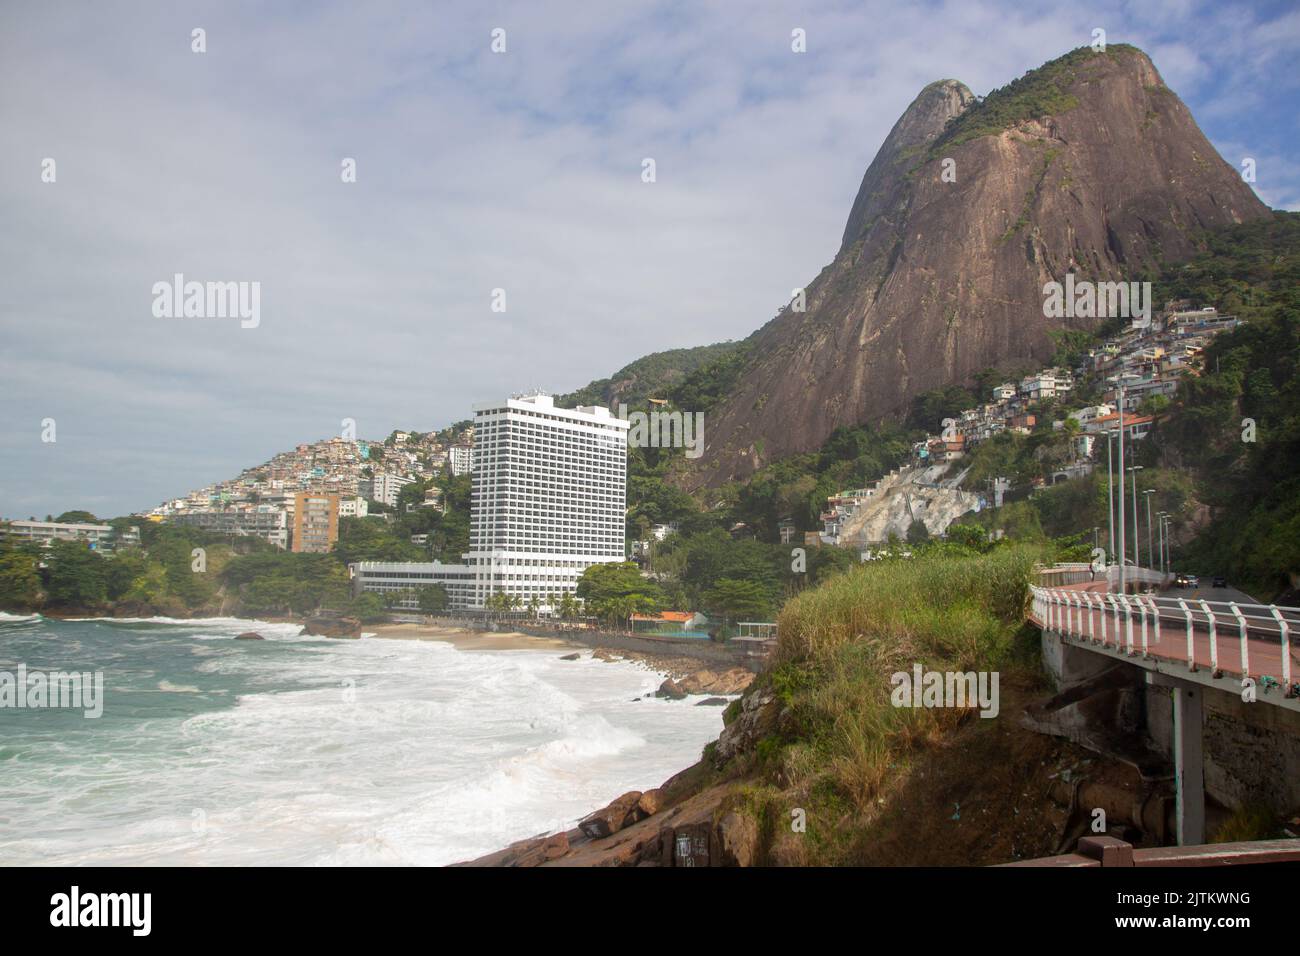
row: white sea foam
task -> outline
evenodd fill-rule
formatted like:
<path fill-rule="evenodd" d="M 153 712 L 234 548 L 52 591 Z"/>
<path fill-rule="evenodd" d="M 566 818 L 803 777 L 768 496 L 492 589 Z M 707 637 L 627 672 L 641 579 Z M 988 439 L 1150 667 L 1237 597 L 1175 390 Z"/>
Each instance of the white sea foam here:
<path fill-rule="evenodd" d="M 85 864 L 443 864 L 480 855 L 532 834 L 572 826 L 579 817 L 628 789 L 647 789 L 695 761 L 721 728 L 721 710 L 695 706 L 697 700 L 644 699 L 663 677 L 631 663 L 561 660 L 557 651 L 465 652 L 444 643 L 388 640 L 332 641 L 288 639 L 273 647 L 245 641 L 196 645 L 215 651 L 198 657 L 180 648 L 185 671 L 161 669 L 150 685 L 201 707 L 222 689 L 195 695 L 213 683 L 240 687 L 236 704 L 170 718 L 114 724 L 113 695 L 93 738 L 61 738 L 42 766 L 25 771 L 21 760 L 0 796 L 0 859 L 12 863 Z M 281 625 L 223 619 L 177 622 L 189 637 L 217 637 L 254 629 L 268 637 Z"/>

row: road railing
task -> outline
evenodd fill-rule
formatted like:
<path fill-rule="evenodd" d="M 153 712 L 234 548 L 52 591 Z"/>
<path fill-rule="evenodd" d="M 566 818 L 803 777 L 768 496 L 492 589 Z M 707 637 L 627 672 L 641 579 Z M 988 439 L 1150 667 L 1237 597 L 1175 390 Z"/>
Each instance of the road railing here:
<path fill-rule="evenodd" d="M 1208 638 L 1209 668 L 1217 678 L 1233 662 L 1240 676 L 1281 683 L 1287 697 L 1298 696 L 1298 687 L 1293 683 L 1291 651 L 1292 635 L 1300 625 L 1300 608 L 1183 598 L 1166 598 L 1148 594 L 1103 593 L 1074 588 L 1032 586 L 1031 614 L 1035 621 L 1049 630 L 1137 656 L 1183 659 L 1190 671 L 1198 670 L 1196 639 L 1199 634 Z M 1280 675 L 1264 674 L 1251 662 L 1251 641 L 1280 648 Z M 1153 654 L 1153 645 L 1159 645 L 1159 653 Z"/>

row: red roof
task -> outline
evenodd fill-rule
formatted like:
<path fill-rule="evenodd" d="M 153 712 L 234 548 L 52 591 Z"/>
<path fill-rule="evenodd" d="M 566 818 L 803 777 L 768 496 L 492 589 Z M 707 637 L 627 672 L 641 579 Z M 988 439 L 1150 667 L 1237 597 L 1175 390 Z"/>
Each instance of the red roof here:
<path fill-rule="evenodd" d="M 1135 425 L 1152 422 L 1155 416 L 1142 416 L 1126 415 L 1124 424 L 1126 428 Z M 1094 420 L 1095 423 L 1104 423 L 1113 422 L 1118 423 L 1119 416 L 1117 412 L 1110 415 L 1099 417 Z"/>
<path fill-rule="evenodd" d="M 694 616 L 692 612 L 672 611 L 663 611 L 656 615 L 633 615 L 633 620 L 650 621 L 657 621 L 677 623 L 688 623 Z"/>

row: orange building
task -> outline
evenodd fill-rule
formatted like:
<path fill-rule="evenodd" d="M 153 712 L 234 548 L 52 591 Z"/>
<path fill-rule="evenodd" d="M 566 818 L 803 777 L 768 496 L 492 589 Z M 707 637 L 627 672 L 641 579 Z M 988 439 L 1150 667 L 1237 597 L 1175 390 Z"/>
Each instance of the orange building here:
<path fill-rule="evenodd" d="M 299 492 L 295 496 L 292 543 L 292 552 L 329 553 L 338 536 L 339 495 L 310 492 Z"/>

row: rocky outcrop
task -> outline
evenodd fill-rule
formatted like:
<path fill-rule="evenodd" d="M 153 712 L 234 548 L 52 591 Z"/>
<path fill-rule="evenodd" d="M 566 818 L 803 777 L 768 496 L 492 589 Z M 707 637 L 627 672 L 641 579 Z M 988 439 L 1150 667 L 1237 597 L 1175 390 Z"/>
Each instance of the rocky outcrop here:
<path fill-rule="evenodd" d="M 660 788 L 656 788 L 651 790 L 644 792 L 639 799 L 637 805 L 639 810 L 646 816 L 651 816 L 663 809 L 664 803 L 664 791 Z"/>
<path fill-rule="evenodd" d="M 755 674 L 744 668 L 735 667 L 722 671 L 715 671 L 708 669 L 700 669 L 681 678 L 679 685 L 686 694 L 732 695 L 742 693 L 753 681 Z"/>
<path fill-rule="evenodd" d="M 732 811 L 724 815 L 716 826 L 716 836 L 719 859 L 715 865 L 728 866 L 753 866 L 757 861 L 760 844 L 760 835 L 756 821 L 751 817 Z"/>
<path fill-rule="evenodd" d="M 577 836 L 578 830 L 535 837 L 514 843 L 505 849 L 463 865 L 491 867 L 533 867 L 562 857 L 569 851 L 571 834 Z"/>
<path fill-rule="evenodd" d="M 873 496 L 860 504 L 841 529 L 841 540 L 848 544 L 863 547 L 887 541 L 892 534 L 905 540 L 913 521 L 921 521 L 931 536 L 942 535 L 956 518 L 979 507 L 979 495 L 926 481 L 930 469 L 910 468 L 886 477 L 877 484 Z"/>
<path fill-rule="evenodd" d="M 326 615 L 322 614 L 306 618 L 301 635 L 322 636 L 336 638 L 359 638 L 361 633 L 361 623 L 359 619 L 345 616 Z"/>
<path fill-rule="evenodd" d="M 639 791 L 631 791 L 617 798 L 608 805 L 583 819 L 578 826 L 583 834 L 592 839 L 601 839 L 619 831 L 625 826 L 638 821 L 642 816 L 638 806 L 643 794 Z"/>
<path fill-rule="evenodd" d="M 739 754 L 749 752 L 755 749 L 759 740 L 775 731 L 779 723 L 779 705 L 774 694 L 765 689 L 742 698 L 739 715 L 725 727 L 719 736 L 714 752 L 713 764 L 720 767 Z"/>
<path fill-rule="evenodd" d="M 240 634 L 236 636 L 235 640 L 264 640 L 264 637 L 258 633 L 253 631 L 249 631 Z"/>
<path fill-rule="evenodd" d="M 665 679 L 655 693 L 657 697 L 677 700 L 685 698 L 688 695 L 679 682 L 671 678 Z"/>
<path fill-rule="evenodd" d="M 690 489 L 745 477 L 767 462 L 820 447 L 836 427 L 900 416 L 918 393 L 938 386 L 968 383 L 981 369 L 1045 363 L 1054 350 L 1051 331 L 1095 328 L 1103 318 L 1054 319 L 1044 316 L 1043 285 L 1071 274 L 1095 281 L 1130 281 L 1161 260 L 1175 263 L 1195 253 L 1198 232 L 1268 216 L 1267 208 L 1212 146 L 1145 54 L 1128 46 L 1110 46 L 1103 54 L 1084 49 L 1058 59 L 977 103 L 966 88 L 952 79 L 927 86 L 900 118 L 864 177 L 836 258 L 806 287 L 806 310 L 786 309 L 754 335 L 750 364 L 731 393 L 711 410 L 705 453 L 683 478 Z"/>

